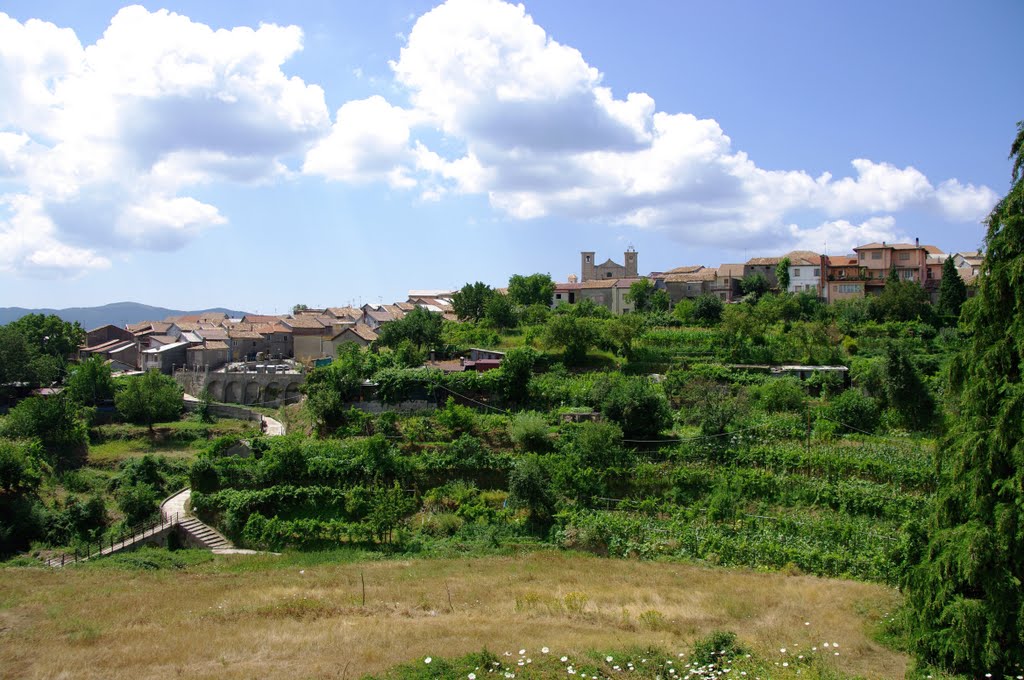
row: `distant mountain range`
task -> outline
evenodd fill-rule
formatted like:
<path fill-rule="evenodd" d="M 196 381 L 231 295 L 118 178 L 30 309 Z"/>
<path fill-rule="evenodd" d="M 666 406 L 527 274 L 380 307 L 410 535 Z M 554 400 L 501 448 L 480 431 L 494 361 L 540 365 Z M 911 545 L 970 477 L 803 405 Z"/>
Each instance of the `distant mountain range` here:
<path fill-rule="evenodd" d="M 232 317 L 243 317 L 247 312 L 217 308 L 191 311 L 170 309 L 131 302 L 120 302 L 94 307 L 78 307 L 62 309 L 28 309 L 16 307 L 0 308 L 0 325 L 9 323 L 31 313 L 54 314 L 69 322 L 77 321 L 87 330 L 108 324 L 116 325 L 122 327 L 127 324 L 153 320 L 162 320 L 169 316 L 196 314 L 203 312 L 223 312 Z"/>

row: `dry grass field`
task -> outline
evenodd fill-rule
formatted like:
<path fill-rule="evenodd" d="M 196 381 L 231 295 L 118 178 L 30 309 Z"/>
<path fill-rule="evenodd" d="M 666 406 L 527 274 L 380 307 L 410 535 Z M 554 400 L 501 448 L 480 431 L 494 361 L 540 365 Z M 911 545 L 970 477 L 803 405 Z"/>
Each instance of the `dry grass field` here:
<path fill-rule="evenodd" d="M 840 674 L 879 678 L 903 677 L 908 659 L 870 640 L 869 628 L 900 601 L 894 590 L 866 583 L 668 563 L 614 560 L 562 553 L 536 553 L 518 557 L 400 561 L 324 562 L 292 556 L 225 556 L 185 570 L 131 571 L 98 565 L 53 571 L 16 567 L 0 570 L 0 675 L 4 678 L 355 678 L 431 655 L 451 657 L 487 648 L 494 653 L 548 647 L 557 654 L 652 645 L 670 652 L 686 651 L 692 639 L 718 629 L 733 630 L 748 648 L 771 659 L 783 646 L 793 653 L 826 642 L 839 644 L 840 655 L 829 661 Z"/>

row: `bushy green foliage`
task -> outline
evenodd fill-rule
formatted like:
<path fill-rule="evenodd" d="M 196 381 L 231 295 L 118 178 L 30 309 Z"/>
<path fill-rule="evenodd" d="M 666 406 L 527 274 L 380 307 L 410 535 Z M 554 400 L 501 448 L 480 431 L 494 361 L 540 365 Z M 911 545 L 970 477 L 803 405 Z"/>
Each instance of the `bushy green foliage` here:
<path fill-rule="evenodd" d="M 935 418 L 935 402 L 917 367 L 912 363 L 905 347 L 897 343 L 893 343 L 888 348 L 885 359 L 885 393 L 887 405 L 896 411 L 902 425 L 908 429 L 919 430 L 929 427 Z"/>
<path fill-rule="evenodd" d="M 552 525 L 555 506 L 555 500 L 552 490 L 550 476 L 540 457 L 534 454 L 527 454 L 518 459 L 509 476 L 509 502 L 512 507 L 525 508 L 528 512 L 528 524 L 532 530 L 543 533 Z"/>
<path fill-rule="evenodd" d="M 151 370 L 143 375 L 125 379 L 115 397 L 115 404 L 118 411 L 125 420 L 152 428 L 154 423 L 174 420 L 178 418 L 183 408 L 182 391 L 172 377 L 161 374 L 158 370 Z"/>
<path fill-rule="evenodd" d="M 962 306 L 967 299 L 967 291 L 966 286 L 955 265 L 953 257 L 947 257 L 943 264 L 942 277 L 940 284 L 939 299 L 935 310 L 937 315 L 954 321 L 959 318 Z"/>
<path fill-rule="evenodd" d="M 549 274 L 536 273 L 528 276 L 514 275 L 510 278 L 508 286 L 508 296 L 514 304 L 526 307 L 534 305 L 542 305 L 548 308 L 551 304 L 555 285 Z"/>
<path fill-rule="evenodd" d="M 830 401 L 824 410 L 823 415 L 834 423 L 838 428 L 838 432 L 874 432 L 878 426 L 880 413 L 879 405 L 876 399 L 866 395 L 858 389 L 848 389 Z"/>
<path fill-rule="evenodd" d="M 66 389 L 70 396 L 79 403 L 88 406 L 93 406 L 114 399 L 115 388 L 110 368 L 105 362 L 101 356 L 95 355 L 83 361 L 72 369 L 68 377 Z"/>
<path fill-rule="evenodd" d="M 753 388 L 752 393 L 755 403 L 765 410 L 771 413 L 783 411 L 797 411 L 803 409 L 806 399 L 806 393 L 802 384 L 798 379 L 790 377 L 784 377 L 776 379 L 769 380 L 759 386 Z"/>
<path fill-rule="evenodd" d="M 495 293 L 487 302 L 485 309 L 484 319 L 489 326 L 502 330 L 515 328 L 518 323 L 518 317 L 513 303 L 509 296 L 501 293 Z"/>
<path fill-rule="evenodd" d="M 716 295 L 705 294 L 695 298 L 689 311 L 689 320 L 702 325 L 713 325 L 721 321 L 724 305 L 723 301 Z"/>
<path fill-rule="evenodd" d="M 509 424 L 509 435 L 516 447 L 523 451 L 530 452 L 542 453 L 548 449 L 550 445 L 549 431 L 547 421 L 543 414 L 531 411 L 525 411 L 514 415 Z"/>
<path fill-rule="evenodd" d="M 148 520 L 156 514 L 161 498 L 158 492 L 150 484 L 136 483 L 119 486 L 115 496 L 119 510 L 123 513 L 126 524 L 133 525 Z"/>
<path fill-rule="evenodd" d="M 967 332 L 966 348 L 953 359 L 949 382 L 956 418 L 939 456 L 940 484 L 931 511 L 906 543 L 905 558 L 908 566 L 902 583 L 908 590 L 912 638 L 916 653 L 927 660 L 973 676 L 990 673 L 995 677 L 1019 674 L 1024 660 L 1024 589 L 1024 508 L 1022 446 L 1024 439 L 1024 288 L 1024 120 L 1011 146 L 1012 188 L 987 217 L 986 257 L 976 297 L 962 309 L 962 327 Z"/>
<path fill-rule="evenodd" d="M 563 361 L 568 365 L 576 366 L 581 363 L 589 350 L 598 342 L 600 335 L 596 322 L 592 319 L 569 314 L 554 314 L 545 327 L 544 336 L 544 344 L 550 348 L 564 348 Z"/>
<path fill-rule="evenodd" d="M 765 275 L 761 273 L 753 273 L 744 277 L 740 283 L 740 288 L 745 297 L 755 302 L 759 298 L 770 290 L 771 284 Z"/>
<path fill-rule="evenodd" d="M 476 322 L 484 318 L 489 301 L 495 295 L 495 291 L 489 286 L 479 281 L 473 284 L 467 283 L 452 296 L 452 307 L 459 320 Z"/>
<path fill-rule="evenodd" d="M 620 426 L 626 438 L 654 438 L 671 424 L 671 414 L 666 397 L 660 387 L 644 377 L 632 377 L 620 376 L 615 378 L 610 378 L 595 386 L 594 401 L 598 403 L 604 416 Z"/>
<path fill-rule="evenodd" d="M 79 464 L 87 449 L 87 432 L 85 424 L 78 411 L 77 405 L 67 396 L 61 394 L 50 397 L 34 397 L 25 399 L 12 409 L 0 425 L 0 435 L 13 439 L 35 439 L 41 443 L 50 461 L 57 467 L 69 467 Z"/>
<path fill-rule="evenodd" d="M 614 467 L 627 467 L 631 461 L 628 450 L 623 443 L 623 429 L 613 422 L 583 422 L 567 431 L 563 450 L 576 455 L 579 465 L 601 470 Z"/>
<path fill-rule="evenodd" d="M 376 344 L 382 347 L 396 348 L 404 342 L 412 343 L 418 350 L 427 350 L 438 349 L 441 343 L 443 318 L 441 314 L 432 312 L 422 307 L 416 307 L 401 318 L 389 322 L 381 327 Z"/>

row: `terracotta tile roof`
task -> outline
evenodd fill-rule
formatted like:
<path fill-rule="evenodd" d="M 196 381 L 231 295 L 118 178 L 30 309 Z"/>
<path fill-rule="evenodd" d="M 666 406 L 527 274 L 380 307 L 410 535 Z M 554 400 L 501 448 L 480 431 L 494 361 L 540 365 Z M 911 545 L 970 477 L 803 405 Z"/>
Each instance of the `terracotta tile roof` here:
<path fill-rule="evenodd" d="M 718 273 L 716 269 L 706 269 L 708 268 L 697 271 L 666 275 L 665 282 L 693 282 L 714 281 Z"/>
<path fill-rule="evenodd" d="M 162 345 L 170 344 L 178 341 L 178 339 L 173 336 L 167 335 L 158 335 L 154 334 L 149 337 L 151 341 L 156 342 Z"/>
<path fill-rule="evenodd" d="M 366 324 L 360 323 L 355 324 L 357 325 L 345 327 L 332 339 L 337 339 L 345 334 L 350 332 L 368 342 L 373 342 L 378 338 L 378 334 Z"/>
<path fill-rule="evenodd" d="M 935 254 L 942 254 L 942 250 L 936 246 L 932 245 L 922 245 L 921 247 L 925 249 L 928 253 Z"/>
<path fill-rule="evenodd" d="M 258 332 L 247 330 L 231 330 L 228 334 L 231 339 L 260 339 L 263 337 Z"/>
<path fill-rule="evenodd" d="M 466 367 L 460 360 L 456 359 L 454 360 L 428 361 L 425 365 L 426 367 L 439 369 L 445 373 L 464 372 Z"/>
<path fill-rule="evenodd" d="M 417 307 L 415 305 L 407 302 L 396 302 L 395 306 L 404 311 L 407 312 L 411 311 Z"/>
<path fill-rule="evenodd" d="M 362 316 L 362 310 L 349 306 L 343 307 L 331 307 L 327 308 L 326 312 L 338 319 L 346 318 L 357 319 Z"/>
<path fill-rule="evenodd" d="M 263 315 L 247 314 L 242 319 L 242 323 L 261 324 L 272 324 L 280 320 L 283 317 L 275 315 Z"/>
<path fill-rule="evenodd" d="M 568 291 L 579 290 L 583 285 L 579 283 L 555 283 L 555 291 Z"/>
<path fill-rule="evenodd" d="M 667 275 L 674 274 L 692 273 L 706 268 L 702 265 L 688 265 L 671 269 L 663 273 Z"/>
<path fill-rule="evenodd" d="M 782 257 L 755 257 L 748 260 L 745 264 L 757 266 L 762 266 L 777 265 L 781 261 Z"/>
<path fill-rule="evenodd" d="M 306 315 L 301 315 L 291 318 L 287 318 L 282 320 L 283 323 L 294 329 L 298 328 L 315 329 L 322 329 L 325 325 L 314 316 Z"/>
<path fill-rule="evenodd" d="M 783 256 L 789 258 L 791 266 L 807 266 L 820 264 L 820 254 L 812 251 L 802 250 L 794 250 Z"/>
<path fill-rule="evenodd" d="M 611 289 L 617 280 L 618 279 L 608 279 L 587 281 L 579 284 L 581 289 Z"/>
<path fill-rule="evenodd" d="M 224 340 L 228 338 L 229 331 L 224 328 L 203 328 L 197 330 L 196 333 L 206 340 Z"/>
<path fill-rule="evenodd" d="M 716 277 L 721 277 L 742 278 L 744 274 L 744 264 L 721 264 L 716 271 Z"/>
<path fill-rule="evenodd" d="M 193 331 L 200 327 L 198 322 L 191 322 L 177 321 L 176 324 L 180 330 L 184 332 Z"/>
<path fill-rule="evenodd" d="M 205 342 L 204 349 L 209 350 L 228 350 L 229 346 L 225 342 L 217 340 L 209 340 Z"/>
<path fill-rule="evenodd" d="M 615 281 L 614 288 L 628 288 L 635 282 L 642 280 L 643 277 L 632 277 L 630 278 L 622 278 Z"/>
<path fill-rule="evenodd" d="M 114 339 L 92 346 L 84 346 L 79 348 L 79 351 L 94 353 L 104 353 L 111 350 L 120 345 L 125 344 L 134 345 L 134 341 L 126 341 L 122 339 Z"/>

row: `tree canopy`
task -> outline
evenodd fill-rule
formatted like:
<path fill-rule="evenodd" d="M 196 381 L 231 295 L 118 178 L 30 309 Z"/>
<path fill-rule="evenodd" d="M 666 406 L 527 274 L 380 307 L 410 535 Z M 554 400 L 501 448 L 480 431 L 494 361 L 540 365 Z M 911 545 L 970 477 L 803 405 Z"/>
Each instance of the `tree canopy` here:
<path fill-rule="evenodd" d="M 550 307 L 555 285 L 549 274 L 536 273 L 528 276 L 514 275 L 509 279 L 508 294 L 513 303 L 524 306 L 539 305 Z"/>
<path fill-rule="evenodd" d="M 143 375 L 126 379 L 121 390 L 115 395 L 115 404 L 118 411 L 129 422 L 145 425 L 152 429 L 153 423 L 174 420 L 179 416 L 183 408 L 182 391 L 174 379 L 155 370 L 151 370 Z"/>
<path fill-rule="evenodd" d="M 962 306 L 967 298 L 967 288 L 956 267 L 952 257 L 948 257 L 943 264 L 942 277 L 940 284 L 939 295 L 936 311 L 939 315 L 955 319 L 959 318 Z"/>
<path fill-rule="evenodd" d="M 1024 120 L 1010 148 L 1013 161 L 1011 189 L 987 217 L 986 253 L 976 297 L 964 305 L 962 325 L 967 335 L 966 347 L 952 360 L 949 386 L 955 409 L 954 424 L 938 455 L 939 484 L 930 514 L 908 548 L 905 580 L 911 612 L 911 626 L 917 653 L 925 659 L 968 674 L 992 673 L 995 678 L 1018 673 L 1024 658 L 1024 463 L 1024 217 Z"/>
<path fill-rule="evenodd" d="M 437 348 L 441 343 L 442 325 L 443 319 L 441 315 L 417 306 L 402 318 L 387 323 L 382 326 L 378 337 L 377 344 L 384 347 L 396 348 L 404 341 L 411 342 L 418 350 Z"/>
<path fill-rule="evenodd" d="M 452 296 L 452 306 L 457 317 L 462 321 L 479 321 L 485 316 L 488 303 L 496 292 L 489 286 L 479 281 L 471 284 L 467 283 Z"/>
<path fill-rule="evenodd" d="M 789 287 L 790 281 L 789 267 L 791 266 L 791 260 L 787 257 L 783 257 L 777 265 L 775 271 L 779 289 L 782 293 L 787 291 Z"/>

